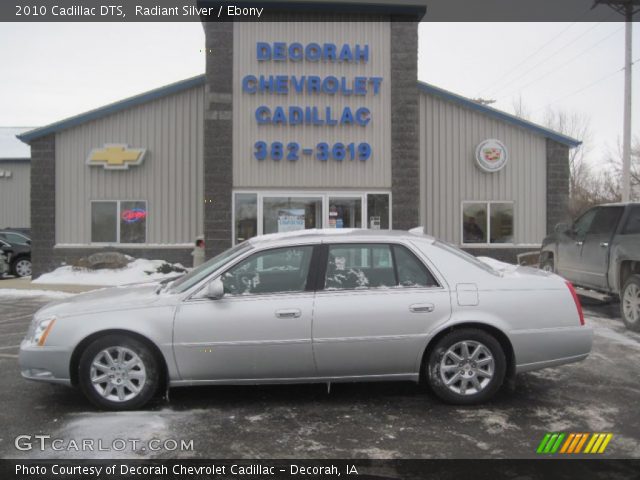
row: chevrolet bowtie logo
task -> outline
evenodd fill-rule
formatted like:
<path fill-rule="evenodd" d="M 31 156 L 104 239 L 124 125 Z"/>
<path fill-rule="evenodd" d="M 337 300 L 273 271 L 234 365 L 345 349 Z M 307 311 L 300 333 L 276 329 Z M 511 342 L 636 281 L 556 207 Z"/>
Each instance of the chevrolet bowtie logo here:
<path fill-rule="evenodd" d="M 86 163 L 91 166 L 102 166 L 106 169 L 124 170 L 128 169 L 130 165 L 138 165 L 142 163 L 147 149 L 128 148 L 128 145 L 118 144 L 105 144 L 103 148 L 97 148 L 92 150 L 89 155 Z"/>

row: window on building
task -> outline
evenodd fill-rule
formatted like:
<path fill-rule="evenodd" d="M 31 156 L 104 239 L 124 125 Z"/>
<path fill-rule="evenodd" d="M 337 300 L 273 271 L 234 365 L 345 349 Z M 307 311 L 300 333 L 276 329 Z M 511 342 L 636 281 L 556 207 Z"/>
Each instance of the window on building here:
<path fill-rule="evenodd" d="M 235 193 L 235 236 L 236 243 L 240 243 L 257 235 L 257 225 L 258 221 L 257 210 L 257 194 L 253 193 Z"/>
<path fill-rule="evenodd" d="M 390 228 L 390 220 L 389 215 L 390 209 L 389 194 L 367 194 L 367 227 L 370 229 L 380 229 L 385 230 Z"/>
<path fill-rule="evenodd" d="M 312 246 L 275 249 L 257 253 L 253 255 L 222 275 L 222 279 L 225 293 L 231 295 L 242 295 L 265 294 L 293 292 L 301 292 L 305 290 L 313 248 Z"/>
<path fill-rule="evenodd" d="M 462 240 L 463 244 L 512 244 L 514 241 L 513 202 L 464 202 L 463 207 L 462 230 Z"/>
<path fill-rule="evenodd" d="M 146 243 L 146 232 L 147 210 L 145 201 L 94 201 L 91 205 L 91 243 Z"/>
<path fill-rule="evenodd" d="M 424 265 L 415 256 L 402 246 L 382 244 L 355 244 L 351 245 L 333 245 L 329 246 L 325 284 L 325 290 L 343 290 L 394 287 L 429 287 L 436 286 L 437 282 Z"/>
<path fill-rule="evenodd" d="M 277 233 L 316 228 L 322 228 L 322 197 L 263 197 L 263 234 Z"/>

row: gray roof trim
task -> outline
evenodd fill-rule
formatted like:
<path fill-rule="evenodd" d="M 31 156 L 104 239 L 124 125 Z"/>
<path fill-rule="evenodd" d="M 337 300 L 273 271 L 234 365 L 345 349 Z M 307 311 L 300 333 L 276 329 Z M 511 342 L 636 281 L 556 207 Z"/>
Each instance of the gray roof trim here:
<path fill-rule="evenodd" d="M 205 75 L 203 74 L 168 85 L 122 100 L 58 122 L 17 135 L 17 138 L 28 144 L 33 140 L 49 134 L 54 133 L 74 127 L 92 120 L 98 119 L 111 114 L 145 103 L 173 94 L 199 86 L 204 85 L 205 81 Z"/>
<path fill-rule="evenodd" d="M 542 136 L 573 148 L 582 144 L 582 141 L 567 136 L 547 128 L 494 108 L 474 102 L 470 99 L 427 83 L 418 81 L 419 90 L 424 93 L 436 96 L 445 100 L 453 102 L 465 107 L 479 112 L 494 118 L 520 127 Z"/>

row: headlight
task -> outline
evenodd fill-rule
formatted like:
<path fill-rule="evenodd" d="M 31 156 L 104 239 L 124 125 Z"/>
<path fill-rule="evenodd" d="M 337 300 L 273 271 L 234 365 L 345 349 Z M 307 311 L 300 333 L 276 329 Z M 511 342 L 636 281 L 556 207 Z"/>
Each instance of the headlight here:
<path fill-rule="evenodd" d="M 35 327 L 33 333 L 32 339 L 33 343 L 39 346 L 43 346 L 46 340 L 56 321 L 55 317 L 49 317 L 35 322 Z"/>

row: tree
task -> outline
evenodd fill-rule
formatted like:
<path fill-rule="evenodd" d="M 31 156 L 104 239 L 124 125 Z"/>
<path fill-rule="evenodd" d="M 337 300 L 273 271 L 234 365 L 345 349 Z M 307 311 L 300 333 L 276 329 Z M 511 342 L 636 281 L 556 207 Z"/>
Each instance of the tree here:
<path fill-rule="evenodd" d="M 631 152 L 630 182 L 631 186 L 630 191 L 631 192 L 630 199 L 634 201 L 640 200 L 640 136 L 636 135 L 633 139 L 632 143 Z M 609 151 L 607 162 L 613 173 L 613 187 L 617 198 L 621 199 L 622 181 L 622 148 L 619 143 L 615 151 Z"/>

